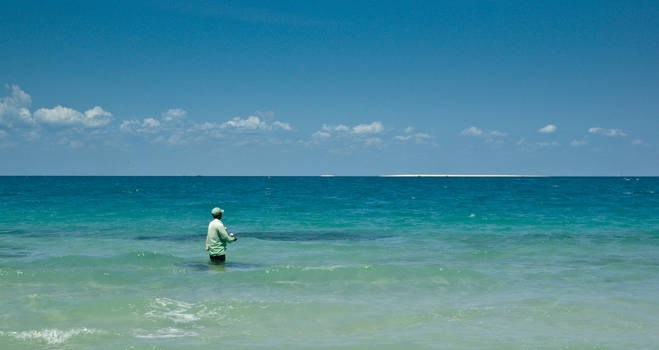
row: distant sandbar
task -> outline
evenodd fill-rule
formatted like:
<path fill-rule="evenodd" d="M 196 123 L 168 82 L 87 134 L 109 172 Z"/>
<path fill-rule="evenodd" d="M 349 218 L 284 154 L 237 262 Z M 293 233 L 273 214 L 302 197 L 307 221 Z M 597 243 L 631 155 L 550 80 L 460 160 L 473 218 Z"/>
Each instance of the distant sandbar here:
<path fill-rule="evenodd" d="M 544 177 L 544 175 L 528 175 L 506 174 L 392 174 L 390 175 L 380 175 L 380 177 Z"/>

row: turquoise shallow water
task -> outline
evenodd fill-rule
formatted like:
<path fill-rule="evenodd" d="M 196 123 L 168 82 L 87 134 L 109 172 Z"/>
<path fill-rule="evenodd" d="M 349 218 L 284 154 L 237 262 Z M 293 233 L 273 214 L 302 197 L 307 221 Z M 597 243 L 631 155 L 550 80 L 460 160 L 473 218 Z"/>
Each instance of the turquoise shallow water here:
<path fill-rule="evenodd" d="M 241 349 L 658 349 L 659 331 L 659 178 L 395 178 L 223 177 L 0 177 L 0 349 L 205 349 L 217 347 Z M 228 263 L 223 267 L 209 265 L 203 247 L 211 207 L 218 205 L 226 209 L 224 223 L 240 237 L 238 242 L 229 246 Z"/>

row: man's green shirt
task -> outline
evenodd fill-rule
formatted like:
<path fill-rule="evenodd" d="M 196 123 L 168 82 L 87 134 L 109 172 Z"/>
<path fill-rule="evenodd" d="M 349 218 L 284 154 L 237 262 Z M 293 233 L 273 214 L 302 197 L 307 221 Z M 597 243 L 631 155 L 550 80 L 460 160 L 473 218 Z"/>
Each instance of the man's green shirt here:
<path fill-rule="evenodd" d="M 213 219 L 209 224 L 208 228 L 208 232 L 206 242 L 206 249 L 209 253 L 209 255 L 215 256 L 222 255 L 226 255 L 226 246 L 228 242 L 232 242 L 236 240 L 236 238 L 231 236 L 227 233 L 226 229 L 221 220 L 217 219 Z"/>

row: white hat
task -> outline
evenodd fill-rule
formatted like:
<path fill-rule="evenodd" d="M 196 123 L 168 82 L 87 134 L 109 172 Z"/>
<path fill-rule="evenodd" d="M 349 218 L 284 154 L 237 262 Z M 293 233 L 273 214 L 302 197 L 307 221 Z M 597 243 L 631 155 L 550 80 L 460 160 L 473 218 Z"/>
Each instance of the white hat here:
<path fill-rule="evenodd" d="M 211 213 L 213 217 L 217 217 L 220 214 L 224 212 L 224 210 L 218 207 L 216 207 L 211 210 Z"/>

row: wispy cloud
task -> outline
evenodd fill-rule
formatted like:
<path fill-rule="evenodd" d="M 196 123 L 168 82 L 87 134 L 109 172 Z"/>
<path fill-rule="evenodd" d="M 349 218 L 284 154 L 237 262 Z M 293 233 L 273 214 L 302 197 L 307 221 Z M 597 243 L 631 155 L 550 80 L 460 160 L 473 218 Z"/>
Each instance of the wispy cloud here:
<path fill-rule="evenodd" d="M 274 113 L 260 114 L 264 117 L 253 115 L 244 118 L 235 117 L 223 122 L 206 122 L 198 123 L 188 119 L 186 111 L 180 108 L 173 108 L 162 114 L 161 119 L 151 118 L 146 118 L 141 121 L 137 120 L 128 120 L 121 123 L 120 130 L 133 134 L 140 134 L 157 143 L 180 144 L 202 141 L 208 139 L 222 139 L 233 140 L 235 145 L 243 145 L 251 143 L 271 142 L 275 140 L 265 138 L 265 133 L 278 130 L 285 131 L 292 131 L 293 129 L 290 124 L 277 120 L 270 122 L 264 118 L 272 117 Z M 246 133 L 252 134 L 247 140 L 243 136 L 238 140 L 233 137 Z"/>
<path fill-rule="evenodd" d="M 626 133 L 619 129 L 607 129 L 599 127 L 593 127 L 588 129 L 588 133 L 601 135 L 611 137 L 623 137 L 627 135 Z"/>
<path fill-rule="evenodd" d="M 258 117 L 254 116 L 250 116 L 243 119 L 239 117 L 235 117 L 232 119 L 221 124 L 221 128 L 228 128 L 238 130 L 268 130 L 268 125 Z"/>
<path fill-rule="evenodd" d="M 375 121 L 368 124 L 359 124 L 352 127 L 342 124 L 337 125 L 333 126 L 331 125 L 323 124 L 320 130 L 313 134 L 318 134 L 318 136 L 324 137 L 328 137 L 342 135 L 354 135 L 356 136 L 372 134 L 378 134 L 383 132 L 384 128 L 383 124 L 379 121 Z"/>
<path fill-rule="evenodd" d="M 496 137 L 502 137 L 507 135 L 506 133 L 496 130 L 483 130 L 475 126 L 471 126 L 471 127 L 465 129 L 460 132 L 460 134 L 464 136 L 481 137 L 489 138 Z"/>
<path fill-rule="evenodd" d="M 498 147 L 503 144 L 503 137 L 507 136 L 507 133 L 496 130 L 484 130 L 475 126 L 472 126 L 463 130 L 459 133 L 464 136 L 473 137 L 482 139 L 484 142 L 492 144 Z"/>
<path fill-rule="evenodd" d="M 274 129 L 280 129 L 286 131 L 291 131 L 293 130 L 290 124 L 278 121 L 274 121 L 272 124 Z"/>
<path fill-rule="evenodd" d="M 326 139 L 332 136 L 329 132 L 320 130 L 312 134 L 312 138 L 317 139 Z"/>
<path fill-rule="evenodd" d="M 536 143 L 537 146 L 542 148 L 555 147 L 559 147 L 560 145 L 560 143 L 556 141 L 551 141 L 553 142 L 540 142 Z"/>
<path fill-rule="evenodd" d="M 380 133 L 384 131 L 384 128 L 382 123 L 378 121 L 375 121 L 369 124 L 361 124 L 357 125 L 352 128 L 352 132 L 355 134 L 375 134 Z"/>
<path fill-rule="evenodd" d="M 538 133 L 544 133 L 544 134 L 556 132 L 557 128 L 556 126 L 552 124 L 549 124 L 543 127 L 538 130 Z"/>
<path fill-rule="evenodd" d="M 419 132 L 414 134 L 408 135 L 402 136 L 404 135 L 400 135 L 393 137 L 397 140 L 402 141 L 412 141 L 416 143 L 424 143 L 428 141 L 432 138 L 429 134 Z"/>
<path fill-rule="evenodd" d="M 401 142 L 409 142 L 407 141 L 413 142 L 417 144 L 421 144 L 426 143 L 432 140 L 432 136 L 426 133 L 421 132 L 413 133 L 416 128 L 409 126 L 403 130 L 408 135 L 400 135 L 394 136 L 394 139 Z"/>
<path fill-rule="evenodd" d="M 290 124 L 279 121 L 275 121 L 271 123 L 267 122 L 265 119 L 261 119 L 260 117 L 252 115 L 246 118 L 235 117 L 225 122 L 220 125 L 221 128 L 231 129 L 237 131 L 264 131 L 276 129 L 287 131 L 293 130 Z"/>
<path fill-rule="evenodd" d="M 136 135 L 141 134 L 149 137 L 156 135 L 152 140 L 159 142 L 165 141 L 171 139 L 173 141 L 180 140 L 182 134 L 185 134 L 190 126 L 187 124 L 194 124 L 187 120 L 187 111 L 180 108 L 172 108 L 161 114 L 160 118 L 148 117 L 141 120 L 124 120 L 119 127 L 120 131 Z"/>
<path fill-rule="evenodd" d="M 129 120 L 123 121 L 120 125 L 120 130 L 125 132 L 134 133 L 140 133 L 153 134 L 159 132 L 161 128 L 162 123 L 158 120 L 153 118 L 146 118 L 141 121 L 135 120 Z"/>
<path fill-rule="evenodd" d="M 575 147 L 579 147 L 587 145 L 587 142 L 584 140 L 573 140 L 570 142 L 570 146 Z"/>
<path fill-rule="evenodd" d="M 186 118 L 188 112 L 180 108 L 172 108 L 174 109 L 169 109 L 161 115 L 163 121 L 168 122 L 179 120 Z"/>
<path fill-rule="evenodd" d="M 321 128 L 321 131 L 323 131 L 327 133 L 338 132 L 338 133 L 347 132 L 352 129 L 347 126 L 342 124 L 341 124 L 334 126 L 323 124 Z"/>
<path fill-rule="evenodd" d="M 9 95 L 0 99 L 0 125 L 3 139 L 17 135 L 28 141 L 37 140 L 42 132 L 47 128 L 57 137 L 52 142 L 73 147 L 79 147 L 83 144 L 81 140 L 103 134 L 111 134 L 119 131 L 123 134 L 141 136 L 154 142 L 180 143 L 200 141 L 208 137 L 226 137 L 232 133 L 278 131 L 292 131 L 293 127 L 288 123 L 273 119 L 274 113 L 270 112 L 262 113 L 258 112 L 245 118 L 235 117 L 220 123 L 207 122 L 197 123 L 187 118 L 187 112 L 180 108 L 170 108 L 158 117 L 148 117 L 140 119 L 121 120 L 118 126 L 112 124 L 114 117 L 112 113 L 98 106 L 82 111 L 60 105 L 50 108 L 40 108 L 32 113 L 30 109 L 32 102 L 31 96 L 25 92 L 17 85 L 6 85 Z M 373 126 L 363 126 L 358 132 L 370 133 Z M 15 129 L 20 132 L 11 134 L 1 129 Z M 250 140 L 257 140 L 259 137 L 251 137 Z"/>
<path fill-rule="evenodd" d="M 121 123 L 120 130 L 132 134 L 141 134 L 154 142 L 174 144 L 179 144 L 202 141 L 209 138 L 220 139 L 231 139 L 232 135 L 238 135 L 248 133 L 252 134 L 249 139 L 241 138 L 238 144 L 265 142 L 260 135 L 270 131 L 293 131 L 291 124 L 276 120 L 270 123 L 266 118 L 272 118 L 275 113 L 259 113 L 244 118 L 235 117 L 223 122 L 205 122 L 197 123 L 187 118 L 187 111 L 180 108 L 173 108 L 162 114 L 160 119 L 152 118 L 146 118 L 142 120 L 128 120 Z"/>
<path fill-rule="evenodd" d="M 635 139 L 633 140 L 632 140 L 631 144 L 635 146 L 642 146 L 646 147 L 650 145 L 649 144 L 641 139 Z"/>
<path fill-rule="evenodd" d="M 468 128 L 461 131 L 461 135 L 466 136 L 480 136 L 483 134 L 483 130 L 474 126 L 472 126 Z"/>
<path fill-rule="evenodd" d="M 380 148 L 384 146 L 383 140 L 376 135 L 384 134 L 384 125 L 379 121 L 374 121 L 370 123 L 358 124 L 353 126 L 349 126 L 344 124 L 333 125 L 323 124 L 320 130 L 314 132 L 311 136 L 311 143 L 319 145 L 322 144 L 328 144 L 332 145 L 336 148 L 355 148 L 356 146 L 373 147 Z"/>

